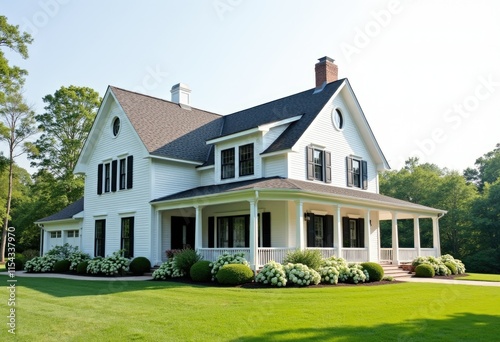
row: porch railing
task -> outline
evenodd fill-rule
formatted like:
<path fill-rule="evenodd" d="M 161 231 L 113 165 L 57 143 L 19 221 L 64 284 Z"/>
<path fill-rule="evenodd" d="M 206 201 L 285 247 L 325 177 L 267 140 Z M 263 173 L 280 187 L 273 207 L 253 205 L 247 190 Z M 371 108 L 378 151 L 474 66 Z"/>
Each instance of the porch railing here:
<path fill-rule="evenodd" d="M 419 256 L 430 256 L 439 257 L 439 255 L 437 255 L 437 252 L 435 248 L 421 248 L 421 255 Z"/>
<path fill-rule="evenodd" d="M 199 254 L 200 253 L 204 260 L 213 261 L 215 261 L 219 256 L 225 252 L 227 252 L 231 254 L 240 253 L 244 253 L 247 260 L 249 260 L 250 253 L 250 249 L 248 248 L 202 248 L 198 249 Z"/>
<path fill-rule="evenodd" d="M 408 262 L 413 260 L 419 256 L 432 256 L 437 257 L 436 249 L 432 248 L 420 248 L 420 255 L 417 255 L 417 252 L 415 248 L 398 248 L 399 257 L 399 261 Z M 380 261 L 393 261 L 393 248 L 380 248 Z"/>
<path fill-rule="evenodd" d="M 334 256 L 336 257 L 337 255 L 336 248 L 325 248 L 311 247 L 307 247 L 307 250 L 317 250 L 321 253 L 323 258 L 328 258 Z"/>
<path fill-rule="evenodd" d="M 391 248 L 380 248 L 380 255 L 379 257 L 380 261 L 392 261 L 393 259 L 393 249 Z"/>
<path fill-rule="evenodd" d="M 264 248 L 258 248 L 258 260 L 259 266 L 263 266 L 270 261 L 273 260 L 279 263 L 282 263 L 288 252 L 295 250 L 295 248 L 281 247 L 266 247 Z"/>
<path fill-rule="evenodd" d="M 343 249 L 342 250 L 342 257 L 348 261 L 349 262 L 363 262 L 368 261 L 367 249 L 363 248 L 345 248 Z"/>

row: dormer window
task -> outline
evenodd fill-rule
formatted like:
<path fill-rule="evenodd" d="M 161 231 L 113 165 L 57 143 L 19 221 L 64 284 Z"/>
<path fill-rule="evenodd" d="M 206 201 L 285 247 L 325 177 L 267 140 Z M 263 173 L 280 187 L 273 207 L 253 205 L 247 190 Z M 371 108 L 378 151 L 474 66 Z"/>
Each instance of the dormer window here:
<path fill-rule="evenodd" d="M 239 176 L 243 176 L 252 175 L 254 174 L 254 147 L 253 143 L 251 144 L 244 145 L 239 147 Z"/>
<path fill-rule="evenodd" d="M 229 149 L 223 150 L 221 152 L 221 178 L 224 179 L 234 178 L 235 176 L 235 151 L 234 147 Z"/>

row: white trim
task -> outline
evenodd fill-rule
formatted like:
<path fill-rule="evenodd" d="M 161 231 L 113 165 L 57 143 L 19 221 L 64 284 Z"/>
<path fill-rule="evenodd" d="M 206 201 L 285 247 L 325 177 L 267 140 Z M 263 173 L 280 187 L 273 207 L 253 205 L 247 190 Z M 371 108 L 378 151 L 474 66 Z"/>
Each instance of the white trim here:
<path fill-rule="evenodd" d="M 271 123 L 265 124 L 258 126 L 258 129 L 261 131 L 268 131 L 272 128 L 290 123 L 300 120 L 302 118 L 303 114 L 301 114 L 290 118 L 277 121 Z"/>
<path fill-rule="evenodd" d="M 222 137 L 211 139 L 206 141 L 206 144 L 213 144 L 238 138 L 244 136 L 256 133 L 260 131 L 258 127 L 257 128 L 247 129 L 249 130 L 242 131 L 228 135 Z"/>
<path fill-rule="evenodd" d="M 213 163 L 212 165 L 202 166 L 196 168 L 197 171 L 201 171 L 210 169 L 214 169 L 215 167 L 215 166 Z"/>
<path fill-rule="evenodd" d="M 127 211 L 122 211 L 118 212 L 118 216 L 123 217 L 130 215 L 132 215 L 136 214 L 136 210 L 129 210 Z"/>
<path fill-rule="evenodd" d="M 320 210 L 308 210 L 315 215 L 317 215 L 324 216 L 328 214 L 328 211 Z"/>
<path fill-rule="evenodd" d="M 285 149 L 287 150 L 283 150 L 269 153 L 262 153 L 259 155 L 263 158 L 265 158 L 277 155 L 290 153 L 291 152 L 298 152 L 291 149 Z"/>
<path fill-rule="evenodd" d="M 174 158 L 172 158 L 161 156 L 149 154 L 146 158 L 163 160 L 176 162 L 188 164 L 193 165 L 203 165 L 203 163 L 199 162 L 186 160 Z"/>

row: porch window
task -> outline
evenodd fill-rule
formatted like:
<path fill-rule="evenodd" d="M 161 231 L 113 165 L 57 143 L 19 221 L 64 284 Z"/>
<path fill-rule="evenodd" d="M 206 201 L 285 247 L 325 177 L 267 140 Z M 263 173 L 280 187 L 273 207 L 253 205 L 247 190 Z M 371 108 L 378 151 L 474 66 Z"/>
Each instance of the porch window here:
<path fill-rule="evenodd" d="M 221 152 L 221 178 L 224 179 L 234 178 L 235 176 L 235 151 L 234 147 L 229 149 L 223 150 Z"/>
<path fill-rule="evenodd" d="M 333 246 L 333 215 L 324 215 L 326 216 L 311 214 L 307 214 L 306 218 L 307 222 L 307 247 L 332 248 Z"/>
<path fill-rule="evenodd" d="M 133 241 L 134 231 L 134 217 L 127 217 L 121 219 L 121 249 L 124 250 L 124 257 L 129 258 L 133 257 L 133 249 L 134 245 Z"/>
<path fill-rule="evenodd" d="M 245 145 L 239 147 L 239 176 L 253 175 L 254 173 L 254 147 L 253 143 Z"/>
<path fill-rule="evenodd" d="M 307 180 L 314 180 L 323 181 L 326 183 L 331 183 L 331 152 L 327 151 L 316 149 L 310 146 L 306 147 L 307 161 Z"/>
<path fill-rule="evenodd" d="M 347 217 L 344 217 L 342 221 L 343 227 L 343 247 L 350 248 L 365 248 L 364 237 L 364 219 L 360 218 L 361 219 L 355 219 Z"/>
<path fill-rule="evenodd" d="M 94 256 L 97 257 L 99 256 L 104 257 L 105 255 L 105 232 L 106 220 L 96 220 L 95 223 L 95 239 Z"/>
<path fill-rule="evenodd" d="M 368 189 L 368 170 L 367 161 L 357 159 L 350 157 L 346 157 L 347 171 L 347 186 L 360 188 L 364 190 Z"/>
<path fill-rule="evenodd" d="M 239 216 L 219 217 L 217 221 L 217 248 L 238 248 L 249 247 L 249 215 L 243 215 Z"/>

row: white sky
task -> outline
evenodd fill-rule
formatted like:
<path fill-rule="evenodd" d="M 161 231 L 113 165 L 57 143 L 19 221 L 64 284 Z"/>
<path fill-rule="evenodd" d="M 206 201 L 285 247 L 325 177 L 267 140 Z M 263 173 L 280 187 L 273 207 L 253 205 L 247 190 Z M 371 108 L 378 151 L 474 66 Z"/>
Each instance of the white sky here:
<path fill-rule="evenodd" d="M 399 169 L 409 156 L 419 156 L 421 160 L 460 171 L 474 164 L 476 158 L 493 149 L 500 139 L 500 1 L 387 1 L 336 1 L 328 0 L 290 1 L 225 0 L 173 1 L 87 1 L 65 0 L 15 1 L 2 0 L 0 11 L 11 24 L 17 24 L 35 37 L 27 61 L 7 52 L 10 61 L 29 71 L 25 95 L 39 113 L 43 112 L 42 96 L 53 93 L 63 85 L 90 86 L 103 95 L 108 84 L 169 99 L 171 86 L 179 82 L 187 83 L 192 89 L 191 104 L 196 107 L 222 114 L 227 114 L 314 87 L 314 65 L 318 58 L 328 55 L 339 65 L 339 76 L 348 78 L 383 151 L 393 169 Z"/>

